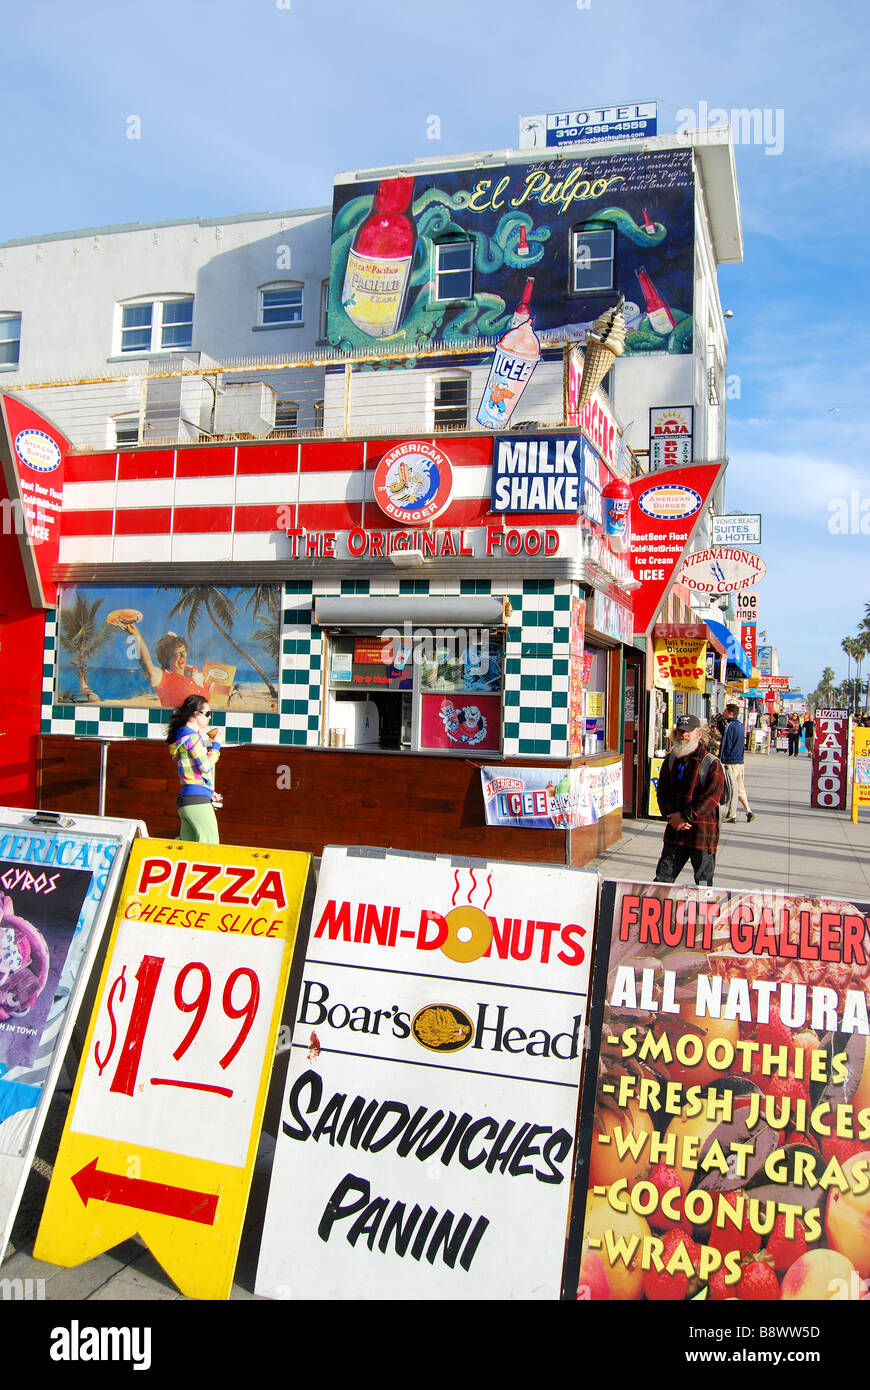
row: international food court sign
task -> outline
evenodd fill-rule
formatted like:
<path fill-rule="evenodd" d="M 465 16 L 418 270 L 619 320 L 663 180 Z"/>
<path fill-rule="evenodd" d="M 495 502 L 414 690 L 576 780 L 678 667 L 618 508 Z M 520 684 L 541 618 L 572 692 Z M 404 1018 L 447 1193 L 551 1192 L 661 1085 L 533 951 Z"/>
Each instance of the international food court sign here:
<path fill-rule="evenodd" d="M 275 1299 L 556 1299 L 560 1294 L 597 892 L 597 876 L 582 870 L 331 847 L 324 850 L 284 1095 L 255 1292 Z"/>
<path fill-rule="evenodd" d="M 35 1258 L 68 1267 L 82 1263 L 138 1232 L 181 1291 L 189 1297 L 219 1299 L 229 1296 L 259 1136 L 277 1034 L 310 859 L 306 854 L 238 847 L 166 842 L 148 839 L 133 845 L 107 956 L 34 1251 Z"/>

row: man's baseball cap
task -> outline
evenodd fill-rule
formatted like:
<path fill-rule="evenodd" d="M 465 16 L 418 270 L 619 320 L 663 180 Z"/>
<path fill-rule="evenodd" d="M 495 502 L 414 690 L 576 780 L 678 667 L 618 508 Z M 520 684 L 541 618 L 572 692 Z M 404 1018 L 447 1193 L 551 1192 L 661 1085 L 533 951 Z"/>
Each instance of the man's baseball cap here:
<path fill-rule="evenodd" d="M 675 725 L 676 730 L 681 731 L 694 730 L 700 728 L 700 722 L 699 718 L 693 715 L 683 715 L 677 718 Z"/>

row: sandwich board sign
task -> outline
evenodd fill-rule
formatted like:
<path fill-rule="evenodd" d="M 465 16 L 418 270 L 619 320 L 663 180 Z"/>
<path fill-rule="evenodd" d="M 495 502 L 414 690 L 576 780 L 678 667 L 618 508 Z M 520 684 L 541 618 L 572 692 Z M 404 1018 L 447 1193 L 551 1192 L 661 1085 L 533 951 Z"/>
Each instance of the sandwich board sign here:
<path fill-rule="evenodd" d="M 34 1252 L 35 1258 L 66 1266 L 78 1265 L 138 1232 L 182 1293 L 195 1298 L 227 1298 L 231 1286 L 310 858 L 303 853 L 150 840 L 134 845 Z"/>
<path fill-rule="evenodd" d="M 130 845 L 145 826 L 136 821 L 0 808 L 0 1230 L 0 1260 L 5 1252 L 76 1019 L 121 882 Z"/>
<path fill-rule="evenodd" d="M 288 1068 L 255 1292 L 275 1299 L 559 1299 L 597 897 L 597 875 L 580 869 L 396 853 L 382 849 L 326 847 L 323 854 Z"/>

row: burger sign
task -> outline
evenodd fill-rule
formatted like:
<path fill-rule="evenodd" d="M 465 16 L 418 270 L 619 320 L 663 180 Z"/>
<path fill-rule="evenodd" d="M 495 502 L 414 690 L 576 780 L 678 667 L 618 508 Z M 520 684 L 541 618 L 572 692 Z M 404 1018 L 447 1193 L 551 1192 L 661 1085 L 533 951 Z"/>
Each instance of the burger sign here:
<path fill-rule="evenodd" d="M 766 566 L 759 556 L 749 552 L 728 547 L 717 547 L 696 552 L 686 557 L 676 577 L 677 583 L 697 592 L 720 594 L 735 592 L 749 588 L 760 582 L 766 574 Z"/>

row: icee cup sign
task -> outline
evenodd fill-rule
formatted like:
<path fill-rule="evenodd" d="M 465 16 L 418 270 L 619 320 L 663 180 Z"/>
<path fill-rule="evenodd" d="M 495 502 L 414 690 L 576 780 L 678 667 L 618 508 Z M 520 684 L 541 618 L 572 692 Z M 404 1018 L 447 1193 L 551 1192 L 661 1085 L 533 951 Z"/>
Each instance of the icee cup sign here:
<path fill-rule="evenodd" d="M 767 891 L 709 890 L 603 882 L 598 939 L 610 945 L 596 956 L 588 1070 L 598 1081 L 584 1093 L 566 1276 L 583 1300 L 859 1300 L 870 1274 L 870 1053 L 868 1049 L 869 905 L 786 896 Z"/>
<path fill-rule="evenodd" d="M 557 1299 L 560 1295 L 597 894 L 597 875 L 582 870 L 330 847 L 324 850 L 296 1018 L 256 1284 L 256 1293 L 278 1299 Z"/>

